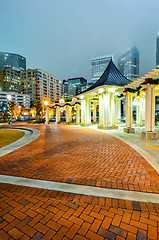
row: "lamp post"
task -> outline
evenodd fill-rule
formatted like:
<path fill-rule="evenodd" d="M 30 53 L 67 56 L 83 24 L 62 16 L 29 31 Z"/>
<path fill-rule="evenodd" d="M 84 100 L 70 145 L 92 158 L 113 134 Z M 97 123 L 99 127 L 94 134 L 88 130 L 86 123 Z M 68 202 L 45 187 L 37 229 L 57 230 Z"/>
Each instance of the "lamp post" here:
<path fill-rule="evenodd" d="M 49 109 L 48 105 L 49 107 L 49 103 L 46 99 L 43 103 L 44 103 L 44 105 L 46 108 L 45 123 L 46 124 L 48 124 L 49 120 Z"/>
<path fill-rule="evenodd" d="M 8 104 L 8 109 L 9 113 L 8 122 L 9 126 L 11 126 L 11 102 L 12 96 L 11 95 L 7 95 L 7 100 L 8 102 L 7 106 Z"/>

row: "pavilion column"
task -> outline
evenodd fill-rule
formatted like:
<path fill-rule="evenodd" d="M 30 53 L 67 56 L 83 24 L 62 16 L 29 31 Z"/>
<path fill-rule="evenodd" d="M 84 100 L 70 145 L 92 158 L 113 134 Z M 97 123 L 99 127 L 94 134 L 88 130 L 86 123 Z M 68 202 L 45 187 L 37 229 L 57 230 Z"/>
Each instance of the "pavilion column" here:
<path fill-rule="evenodd" d="M 69 124 L 70 122 L 70 110 L 69 107 L 70 109 L 69 105 L 66 105 L 66 124 Z"/>
<path fill-rule="evenodd" d="M 69 106 L 69 122 L 72 122 L 72 106 Z"/>
<path fill-rule="evenodd" d="M 97 108 L 96 104 L 93 104 L 93 122 L 96 123 L 96 114 Z"/>
<path fill-rule="evenodd" d="M 86 120 L 86 125 L 90 125 L 91 123 L 91 102 L 89 98 L 86 98 L 85 107 L 86 105 L 86 112 L 85 113 L 86 119 L 85 122 Z"/>
<path fill-rule="evenodd" d="M 56 108 L 56 122 L 57 124 L 60 123 L 60 107 L 58 105 Z"/>
<path fill-rule="evenodd" d="M 137 107 L 136 105 L 136 121 L 137 125 L 139 125 L 140 127 L 141 123 L 141 103 L 138 103 Z"/>
<path fill-rule="evenodd" d="M 142 102 L 141 109 L 142 107 L 142 113 L 141 117 L 142 125 L 145 121 L 145 97 Z"/>
<path fill-rule="evenodd" d="M 80 122 L 80 108 L 79 104 L 76 104 L 76 124 L 79 124 Z"/>
<path fill-rule="evenodd" d="M 151 139 L 155 139 L 157 138 L 157 134 L 158 133 L 154 132 L 155 128 L 155 85 L 147 84 L 146 94 L 145 111 L 145 130 L 146 131 L 142 132 L 142 138 Z"/>
<path fill-rule="evenodd" d="M 121 99 L 120 98 L 116 98 L 116 123 L 120 123 L 121 117 Z"/>
<path fill-rule="evenodd" d="M 102 127 L 103 125 L 103 94 L 100 94 L 99 97 L 99 127 Z"/>
<path fill-rule="evenodd" d="M 111 126 L 114 126 L 115 124 L 115 107 L 114 94 L 112 93 L 110 94 L 111 100 L 110 98 L 111 104 L 110 110 L 111 112 L 110 111 L 111 116 Z"/>
<path fill-rule="evenodd" d="M 110 125 L 111 125 L 111 95 L 109 91 L 107 94 L 107 112 L 108 110 L 107 119 L 107 124 Z"/>
<path fill-rule="evenodd" d="M 81 124 L 84 125 L 85 125 L 85 99 L 82 99 L 81 102 Z"/>
<path fill-rule="evenodd" d="M 49 122 L 49 107 L 47 105 L 46 110 L 46 117 L 45 124 L 48 124 Z"/>
<path fill-rule="evenodd" d="M 108 116 L 107 118 L 108 114 L 108 93 L 104 93 L 103 96 L 103 126 L 107 128 L 108 126 Z"/>
<path fill-rule="evenodd" d="M 135 131 L 134 127 L 133 129 L 132 126 L 132 93 L 128 92 L 126 94 L 126 128 L 124 128 L 124 131 L 128 133 L 134 133 Z"/>

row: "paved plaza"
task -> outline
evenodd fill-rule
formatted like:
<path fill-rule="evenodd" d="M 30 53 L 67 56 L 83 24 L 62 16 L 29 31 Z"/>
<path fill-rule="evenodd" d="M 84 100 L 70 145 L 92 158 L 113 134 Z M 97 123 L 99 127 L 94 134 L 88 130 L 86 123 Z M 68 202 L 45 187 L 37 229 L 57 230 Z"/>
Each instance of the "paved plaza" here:
<path fill-rule="evenodd" d="M 82 195 L 74 193 L 50 190 L 46 188 L 30 187 L 16 185 L 12 184 L 0 183 L 0 239 L 67 239 L 136 239 L 159 239 L 159 204 L 155 203 L 135 201 L 121 200 L 121 198 L 97 197 L 96 194 L 90 195 Z M 41 131 L 41 135 L 34 141 L 8 154 L 1 157 L 0 168 L 0 175 L 4 175 L 64 183 L 70 185 L 86 186 L 111 189 L 117 189 L 124 193 L 124 191 L 134 191 L 134 197 L 136 193 L 146 194 L 151 194 L 153 202 L 153 196 L 159 193 L 159 175 L 151 165 L 136 151 L 131 147 L 119 139 L 107 133 L 88 128 L 83 128 L 74 126 L 60 125 L 28 125 Z"/>

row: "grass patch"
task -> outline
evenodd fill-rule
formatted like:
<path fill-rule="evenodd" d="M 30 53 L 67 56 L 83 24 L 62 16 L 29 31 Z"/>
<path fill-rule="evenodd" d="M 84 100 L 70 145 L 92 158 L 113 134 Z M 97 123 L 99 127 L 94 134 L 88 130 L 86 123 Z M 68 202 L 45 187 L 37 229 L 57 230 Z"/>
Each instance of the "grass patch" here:
<path fill-rule="evenodd" d="M 24 136 L 24 132 L 17 130 L 16 130 L 0 129 L 0 148 L 1 148 L 16 141 Z"/>

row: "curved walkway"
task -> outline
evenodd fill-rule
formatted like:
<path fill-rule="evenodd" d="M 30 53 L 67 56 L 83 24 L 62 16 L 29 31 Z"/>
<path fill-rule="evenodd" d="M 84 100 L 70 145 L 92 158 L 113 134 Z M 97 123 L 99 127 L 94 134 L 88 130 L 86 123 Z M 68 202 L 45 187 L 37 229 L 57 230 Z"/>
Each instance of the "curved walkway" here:
<path fill-rule="evenodd" d="M 31 143 L 11 153 L 1 157 L 1 163 L 0 174 L 37 179 L 86 185 L 108 188 L 128 190 L 159 193 L 159 175 L 149 164 L 143 157 L 132 148 L 118 139 L 108 134 L 91 129 L 80 128 L 74 128 L 69 126 L 43 125 L 38 125 L 35 127 L 42 132 L 41 136 Z"/>
<path fill-rule="evenodd" d="M 120 140 L 108 134 L 96 131 L 92 129 L 78 128 L 68 126 L 44 125 L 36 126 L 36 128 L 42 132 L 40 137 L 31 143 L 11 153 L 1 157 L 1 163 L 0 174 L 44 180 L 77 184 L 100 187 L 126 190 L 146 192 L 155 193 L 159 193 L 159 175 L 149 164 L 144 158 L 131 147 Z"/>
<path fill-rule="evenodd" d="M 28 239 L 33 240 L 38 239 L 47 240 L 51 239 L 56 240 L 62 239 L 66 240 L 71 239 L 77 240 L 96 239 L 100 240 L 109 239 L 115 239 L 119 240 L 126 239 L 130 240 L 135 239 L 158 239 L 159 235 L 159 204 L 154 204 L 150 203 L 152 196 L 158 197 L 158 174 L 141 155 L 125 143 L 114 137 L 105 133 L 97 132 L 96 130 L 83 128 L 75 128 L 70 126 L 42 125 L 34 125 L 34 128 L 39 129 L 41 133 L 40 137 L 35 140 L 31 143 L 0 158 L 0 174 L 5 175 L 10 175 L 10 184 L 0 184 L 0 239 Z M 64 190 L 66 185 L 74 188 L 80 185 L 93 186 L 90 188 L 101 187 L 99 190 L 105 191 L 105 186 L 109 190 L 115 193 L 115 191 L 131 190 L 132 196 L 140 194 L 150 196 L 149 203 L 140 202 L 143 199 L 139 199 L 139 202 L 133 201 L 115 199 L 111 199 L 108 194 L 104 197 L 89 196 L 85 195 L 70 193 L 61 189 L 54 191 L 54 187 L 49 189 L 49 183 L 44 186 L 44 182 L 38 180 L 43 180 L 59 182 L 63 182 Z M 17 176 L 16 181 L 26 181 L 24 185 L 31 180 L 27 178 L 35 179 L 39 183 L 31 187 L 14 185 L 19 183 L 13 182 L 13 176 Z M 8 176 L 0 176 L 9 180 Z"/>

